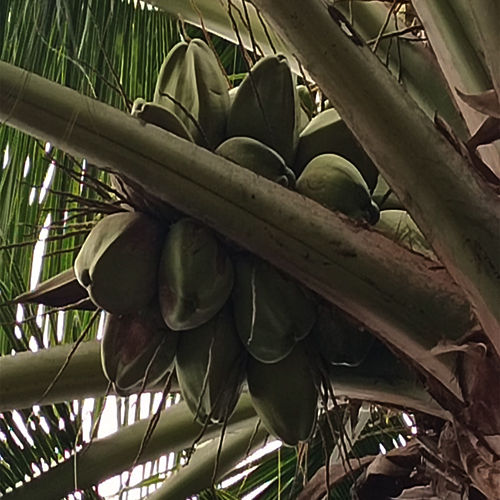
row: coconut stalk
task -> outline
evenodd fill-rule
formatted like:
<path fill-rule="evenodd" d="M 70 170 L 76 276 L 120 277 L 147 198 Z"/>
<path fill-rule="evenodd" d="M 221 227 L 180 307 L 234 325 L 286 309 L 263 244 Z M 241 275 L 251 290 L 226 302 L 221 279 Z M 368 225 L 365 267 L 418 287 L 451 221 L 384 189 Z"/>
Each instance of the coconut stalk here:
<path fill-rule="evenodd" d="M 385 341 L 407 356 L 425 374 L 431 374 L 458 400 L 463 399 L 455 374 L 455 355 L 434 355 L 429 352 L 441 339 L 456 340 L 468 333 L 475 324 L 468 304 L 445 270 L 434 263 L 399 246 L 384 236 L 340 214 L 334 213 L 295 192 L 290 191 L 204 149 L 156 127 L 147 125 L 120 111 L 6 63 L 0 63 L 0 119 L 67 152 L 128 177 L 153 195 L 207 224 L 242 246 L 268 260 L 356 318 Z"/>
<path fill-rule="evenodd" d="M 73 350 L 74 344 L 68 344 L 52 347 L 35 352 L 28 351 L 0 357 L 0 412 L 26 408 L 36 405 L 52 404 L 70 400 L 104 396 L 107 390 L 108 382 L 103 372 L 100 357 L 100 341 L 92 340 L 83 343 L 77 348 L 51 390 L 44 395 L 45 391 L 53 382 L 60 369 L 67 361 L 69 353 Z M 440 417 L 444 419 L 449 418 L 447 412 L 431 397 L 417 377 L 409 370 L 387 376 L 383 373 L 378 373 L 375 366 L 366 368 L 364 364 L 360 368 L 332 367 L 330 372 L 334 390 L 336 396 L 362 400 L 421 412 Z M 173 377 L 171 390 L 177 390 L 177 380 Z M 162 387 L 159 385 L 148 390 L 162 391 Z M 384 362 L 396 364 L 396 359 Z"/>
<path fill-rule="evenodd" d="M 485 64 L 489 71 L 493 86 L 496 91 L 497 96 L 500 96 L 500 61 L 498 55 L 498 48 L 500 45 L 500 33 L 498 29 L 498 20 L 500 16 L 500 4 L 495 0 L 478 0 L 474 2 L 474 9 L 472 9 L 469 1 L 467 4 L 471 10 L 475 21 L 474 25 L 477 31 L 480 41 L 479 46 L 484 54 Z"/>
<path fill-rule="evenodd" d="M 398 26 L 395 22 L 393 16 L 387 19 L 389 10 L 383 2 L 342 0 L 335 2 L 335 7 L 348 19 L 352 19 L 353 26 L 366 43 L 370 42 L 370 47 L 391 72 L 403 85 L 408 92 L 429 117 L 433 118 L 436 112 L 451 126 L 457 135 L 463 139 L 467 139 L 467 128 L 462 117 L 458 112 L 456 103 L 451 96 L 450 89 L 442 73 L 435 56 L 428 46 L 408 40 L 403 37 L 397 39 L 381 36 L 398 30 Z M 384 32 L 380 33 L 381 27 L 386 24 Z"/>
<path fill-rule="evenodd" d="M 0 357 L 0 412 L 18 409 L 29 408 L 34 405 L 42 405 L 58 403 L 70 400 L 105 396 L 109 384 L 102 369 L 100 350 L 100 342 L 96 340 L 90 340 L 81 344 L 74 350 L 75 344 L 64 344 L 40 350 L 36 352 L 28 351 Z M 175 378 L 172 383 L 172 391 L 179 390 Z M 157 386 L 156 390 L 160 391 L 163 387 Z M 112 389 L 109 394 L 115 394 Z M 68 357 L 73 350 L 70 360 Z"/>
<path fill-rule="evenodd" d="M 471 133 L 475 132 L 485 120 L 485 115 L 472 108 L 459 97 L 457 90 L 467 94 L 479 94 L 494 87 L 488 68 L 489 61 L 493 75 L 498 64 L 498 6 L 488 0 L 481 0 L 482 5 L 477 2 L 472 6 L 470 2 L 462 0 L 413 0 L 412 4 L 423 23 L 431 45 L 460 110 L 464 117 Z M 484 159 L 496 173 L 500 176 L 500 146 L 496 144 L 482 146 L 479 150 Z"/>
<path fill-rule="evenodd" d="M 148 500 L 183 500 L 210 487 L 213 479 L 218 481 L 249 454 L 262 447 L 268 434 L 263 425 L 259 425 L 256 429 L 259 420 L 255 419 L 253 426 L 250 420 L 247 428 L 236 433 L 228 433 L 224 438 L 219 457 L 217 457 L 219 445 L 219 439 L 205 443 L 196 450 L 190 461 L 188 466 L 184 467 L 165 480 L 164 484 L 152 494 L 148 496 Z M 217 463 L 216 474 L 213 473 Z"/>
<path fill-rule="evenodd" d="M 71 458 L 59 464 L 5 496 L 9 500 L 31 500 L 35 498 L 52 499 L 62 498 L 77 489 L 86 489 L 129 468 L 133 465 L 150 420 L 142 420 L 119 430 L 114 434 L 92 442 Z M 178 452 L 191 446 L 202 429 L 201 425 L 195 422 L 185 403 L 181 403 L 163 411 L 155 428 L 137 464 L 158 458 L 165 453 Z M 255 426 L 255 413 L 248 395 L 243 395 L 228 423 L 227 432 L 235 432 Z M 204 439 L 214 438 L 220 434 L 221 426 L 212 425 L 205 430 Z"/>
<path fill-rule="evenodd" d="M 389 377 L 376 373 L 376 369 L 372 372 L 364 372 L 357 367 L 353 368 L 343 367 L 331 367 L 329 373 L 332 386 L 335 397 L 346 397 L 352 400 L 366 401 L 390 407 L 404 409 L 413 409 L 420 412 L 446 419 L 450 419 L 450 414 L 443 409 L 416 378 L 406 375 Z"/>
<path fill-rule="evenodd" d="M 103 396 L 109 383 L 102 372 L 100 357 L 100 343 L 95 340 L 82 343 L 76 350 L 69 363 L 52 389 L 44 396 L 45 392 L 53 382 L 58 372 L 67 359 L 74 345 L 67 344 L 40 350 L 35 353 L 28 351 L 0 357 L 0 411 L 26 408 L 36 405 L 41 405 L 65 401 L 69 400 Z"/>
<path fill-rule="evenodd" d="M 319 0 L 309 1 L 307 10 L 299 0 L 255 0 L 255 5 L 260 8 L 286 42 L 295 47 L 297 57 L 324 91 L 418 225 L 451 275 L 467 294 L 485 331 L 496 351 L 500 355 L 500 245 L 498 195 L 493 188 L 454 147 L 379 61 L 354 31 L 350 31 L 333 6 L 329 8 Z M 370 86 L 364 84 L 369 74 Z"/>

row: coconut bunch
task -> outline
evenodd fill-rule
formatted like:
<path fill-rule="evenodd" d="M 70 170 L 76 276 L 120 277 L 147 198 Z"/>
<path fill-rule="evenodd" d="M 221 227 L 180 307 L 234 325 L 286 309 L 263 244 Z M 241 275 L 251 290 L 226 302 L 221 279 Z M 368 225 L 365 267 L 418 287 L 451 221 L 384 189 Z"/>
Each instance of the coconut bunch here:
<path fill-rule="evenodd" d="M 114 177 L 114 185 L 130 203 L 129 210 L 105 216 L 93 227 L 75 260 L 73 282 L 78 297 L 84 296 L 108 313 L 101 346 L 103 371 L 118 393 L 125 395 L 163 384 L 174 368 L 183 397 L 196 419 L 203 423 L 221 423 L 231 416 L 246 381 L 256 411 L 269 431 L 290 446 L 308 439 L 315 429 L 320 382 L 319 365 L 358 366 L 369 354 L 374 338 L 331 306 L 319 305 L 318 298 L 272 265 L 232 245 L 227 245 L 213 230 L 150 195 L 126 178 Z M 376 224 L 380 216 L 372 192 L 376 191 L 378 172 L 333 108 L 313 116 L 316 108 L 306 87 L 297 85 L 286 59 L 281 55 L 266 57 L 256 63 L 238 87 L 229 91 L 227 80 L 210 48 L 200 40 L 179 43 L 169 52 L 160 70 L 152 102 L 137 98 L 131 111 L 134 117 L 208 149 L 261 176 L 304 195 L 331 209 L 365 223 Z M 392 215 L 380 218 L 383 231 L 396 239 L 402 219 Z M 406 232 L 419 232 L 405 217 Z M 418 234 L 418 246 L 423 249 L 426 241 Z M 390 198 L 382 193 L 381 200 L 385 202 Z"/>

